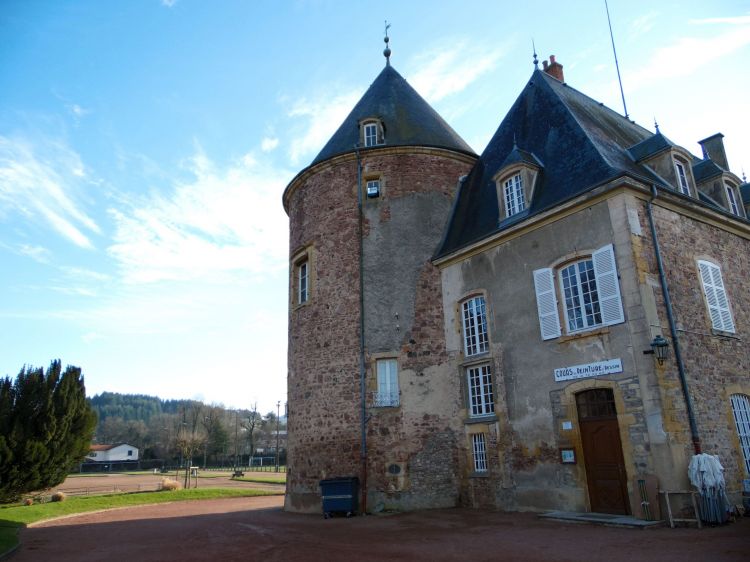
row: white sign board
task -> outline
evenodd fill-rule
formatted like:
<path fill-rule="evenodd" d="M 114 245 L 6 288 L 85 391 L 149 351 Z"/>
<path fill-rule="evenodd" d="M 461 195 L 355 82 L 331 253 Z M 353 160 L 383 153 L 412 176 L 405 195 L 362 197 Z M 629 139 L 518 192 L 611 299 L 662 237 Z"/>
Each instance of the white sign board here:
<path fill-rule="evenodd" d="M 601 376 L 623 372 L 621 358 L 604 361 L 554 369 L 554 374 L 555 382 L 559 382 L 563 381 Z"/>

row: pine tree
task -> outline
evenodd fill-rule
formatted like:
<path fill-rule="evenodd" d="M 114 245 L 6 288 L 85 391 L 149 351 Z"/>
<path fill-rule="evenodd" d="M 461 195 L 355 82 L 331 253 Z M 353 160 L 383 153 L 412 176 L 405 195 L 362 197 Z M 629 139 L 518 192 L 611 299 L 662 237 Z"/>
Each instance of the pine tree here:
<path fill-rule="evenodd" d="M 96 417 L 85 396 L 84 380 L 80 368 L 69 366 L 62 373 L 61 362 L 57 360 L 52 362 L 45 376 L 43 369 L 24 366 L 13 382 L 10 377 L 0 380 L 0 502 L 6 503 L 17 500 L 23 493 L 50 488 L 62 482 L 70 470 L 85 457 L 88 452 L 96 423 Z"/>

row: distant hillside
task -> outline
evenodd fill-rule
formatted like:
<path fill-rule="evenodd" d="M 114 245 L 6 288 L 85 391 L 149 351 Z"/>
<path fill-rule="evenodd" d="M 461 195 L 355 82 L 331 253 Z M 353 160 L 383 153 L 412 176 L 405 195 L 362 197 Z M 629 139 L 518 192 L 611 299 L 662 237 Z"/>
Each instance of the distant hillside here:
<path fill-rule="evenodd" d="M 181 408 L 191 405 L 195 401 L 187 400 L 163 400 L 154 396 L 134 394 L 123 394 L 108 392 L 104 392 L 91 398 L 91 405 L 99 417 L 99 423 L 110 417 L 117 417 L 126 422 L 133 421 L 141 421 L 148 423 L 152 417 L 164 414 L 175 414 L 180 412 Z"/>

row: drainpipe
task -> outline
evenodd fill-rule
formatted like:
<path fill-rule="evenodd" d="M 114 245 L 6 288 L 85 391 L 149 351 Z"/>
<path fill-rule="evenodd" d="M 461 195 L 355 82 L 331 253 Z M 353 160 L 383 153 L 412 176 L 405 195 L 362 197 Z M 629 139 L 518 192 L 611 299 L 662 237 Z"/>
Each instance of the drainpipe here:
<path fill-rule="evenodd" d="M 655 255 L 658 267 L 661 287 L 666 309 L 678 370 L 682 390 L 685 400 L 695 454 L 701 454 L 701 445 L 685 372 L 684 364 L 682 358 L 670 295 L 661 256 L 652 209 L 652 204 L 658 194 L 656 185 L 652 185 L 651 191 L 652 197 L 647 203 L 647 210 L 654 247 Z"/>
<path fill-rule="evenodd" d="M 361 413 L 361 445 L 360 449 L 361 469 L 361 514 L 367 514 L 367 472 L 366 405 L 365 352 L 364 289 L 363 212 L 362 167 L 359 148 L 359 144 L 355 144 L 355 150 L 357 161 L 357 185 L 359 260 L 359 324 L 360 340 L 359 361 Z"/>

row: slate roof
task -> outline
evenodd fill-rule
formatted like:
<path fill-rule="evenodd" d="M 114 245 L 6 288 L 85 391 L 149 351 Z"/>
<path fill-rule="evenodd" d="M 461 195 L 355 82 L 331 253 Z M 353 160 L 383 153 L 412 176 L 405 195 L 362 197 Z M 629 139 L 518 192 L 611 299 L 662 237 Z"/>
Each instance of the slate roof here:
<path fill-rule="evenodd" d="M 672 147 L 675 146 L 673 142 L 659 132 L 635 145 L 629 148 L 630 153 L 636 161 L 640 161 Z"/>
<path fill-rule="evenodd" d="M 385 144 L 380 146 L 417 146 L 445 148 L 475 155 L 473 150 L 407 82 L 392 66 L 387 65 L 381 72 L 338 129 L 313 161 L 314 164 L 338 155 L 354 151 L 354 146 L 360 141 L 359 124 L 362 119 L 369 117 L 380 118 L 385 131 Z"/>
<path fill-rule="evenodd" d="M 540 70 L 535 70 L 526 86 L 506 116 L 460 189 L 442 242 L 435 257 L 446 255 L 617 177 L 626 175 L 668 187 L 662 179 L 636 162 L 629 149 L 641 147 L 636 153 L 645 153 L 668 141 L 665 137 L 653 139 L 653 133 Z M 543 164 L 537 180 L 534 196 L 526 212 L 500 222 L 497 194 L 492 177 L 503 167 L 516 144 L 520 149 L 531 154 Z"/>
<path fill-rule="evenodd" d="M 740 187 L 739 186 L 742 200 L 745 205 L 750 204 L 750 183 L 743 183 Z"/>
<path fill-rule="evenodd" d="M 721 175 L 725 171 L 717 164 L 708 158 L 704 160 L 696 160 L 696 163 L 692 167 L 694 176 L 696 183 L 701 183 L 706 180 L 717 175 Z"/>

